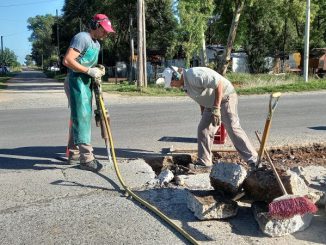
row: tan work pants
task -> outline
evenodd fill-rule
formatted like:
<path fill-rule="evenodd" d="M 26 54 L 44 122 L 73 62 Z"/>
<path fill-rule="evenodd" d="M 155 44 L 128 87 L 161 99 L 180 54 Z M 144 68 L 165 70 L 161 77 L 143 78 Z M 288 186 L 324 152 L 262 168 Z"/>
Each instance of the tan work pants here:
<path fill-rule="evenodd" d="M 247 162 L 256 162 L 257 158 L 257 153 L 255 149 L 252 145 L 248 137 L 244 131 L 241 127 L 238 115 L 237 107 L 238 103 L 238 97 L 236 93 L 227 96 L 222 100 L 221 107 L 221 115 L 222 121 L 229 136 L 234 146 L 239 153 L 243 160 Z M 198 159 L 199 163 L 207 165 L 207 166 L 212 165 L 212 152 L 211 152 L 213 144 L 214 136 L 219 127 L 212 126 L 212 116 L 210 108 L 205 108 L 203 112 L 201 120 L 198 126 L 197 134 L 198 146 Z"/>

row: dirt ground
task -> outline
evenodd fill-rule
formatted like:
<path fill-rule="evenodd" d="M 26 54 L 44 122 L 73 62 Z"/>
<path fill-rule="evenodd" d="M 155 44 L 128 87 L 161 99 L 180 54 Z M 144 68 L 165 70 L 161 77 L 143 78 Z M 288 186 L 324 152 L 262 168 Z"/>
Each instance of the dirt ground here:
<path fill-rule="evenodd" d="M 326 142 L 321 144 L 314 144 L 307 146 L 300 146 L 274 147 L 268 150 L 270 156 L 273 162 L 277 168 L 282 168 L 287 169 L 299 166 L 304 167 L 312 165 L 317 166 L 322 166 L 326 167 Z M 227 152 L 229 153 L 219 153 L 215 155 L 215 159 L 219 161 L 230 161 L 234 162 L 243 163 L 237 152 L 233 153 Z M 267 160 L 262 162 L 268 164 Z"/>

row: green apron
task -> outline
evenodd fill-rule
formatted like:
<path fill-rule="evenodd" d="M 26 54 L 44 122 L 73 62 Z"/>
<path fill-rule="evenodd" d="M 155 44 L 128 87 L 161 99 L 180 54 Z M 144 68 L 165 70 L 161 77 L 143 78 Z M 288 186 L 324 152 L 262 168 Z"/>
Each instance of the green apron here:
<path fill-rule="evenodd" d="M 69 75 L 70 103 L 71 111 L 72 127 L 74 139 L 74 144 L 90 144 L 91 140 L 91 130 L 92 108 L 92 98 L 91 77 L 87 74 L 71 71 L 70 70 Z M 91 67 L 97 64 L 99 50 L 97 49 L 88 48 L 82 57 L 80 58 L 79 63 L 87 67 Z"/>

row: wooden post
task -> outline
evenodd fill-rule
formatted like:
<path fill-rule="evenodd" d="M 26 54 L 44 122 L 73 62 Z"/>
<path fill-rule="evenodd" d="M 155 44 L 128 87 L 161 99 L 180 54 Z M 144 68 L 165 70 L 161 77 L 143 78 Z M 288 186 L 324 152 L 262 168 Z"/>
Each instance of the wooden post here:
<path fill-rule="evenodd" d="M 303 73 L 305 82 L 308 82 L 309 63 L 309 48 L 310 30 L 310 0 L 307 0 L 306 7 L 306 19 L 305 28 L 304 47 L 304 71 Z"/>
<path fill-rule="evenodd" d="M 147 87 L 147 60 L 146 55 L 147 57 L 146 48 L 146 32 L 145 15 L 145 5 L 144 0 L 142 0 L 142 21 L 143 29 L 142 27 L 143 35 L 143 44 L 142 42 L 143 48 L 143 58 L 144 80 L 144 87 Z"/>
<path fill-rule="evenodd" d="M 133 35 L 132 31 L 133 23 L 132 15 L 130 15 L 129 31 L 130 39 L 130 63 L 129 80 L 130 85 L 133 81 L 133 75 L 134 59 L 134 42 Z"/>
<path fill-rule="evenodd" d="M 144 79 L 143 75 L 144 75 L 143 69 L 144 71 L 143 64 L 143 45 L 142 47 L 143 39 L 143 28 L 142 15 L 143 17 L 142 8 L 142 0 L 137 0 L 137 51 L 138 49 L 137 56 L 137 87 L 142 87 Z"/>

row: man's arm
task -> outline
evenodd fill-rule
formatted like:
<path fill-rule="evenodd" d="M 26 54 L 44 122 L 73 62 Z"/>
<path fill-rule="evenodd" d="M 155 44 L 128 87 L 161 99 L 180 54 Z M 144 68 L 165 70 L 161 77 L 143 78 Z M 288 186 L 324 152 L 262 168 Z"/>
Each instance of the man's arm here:
<path fill-rule="evenodd" d="M 220 108 L 221 107 L 221 103 L 223 96 L 223 86 L 222 81 L 219 81 L 218 86 L 215 90 L 215 99 L 213 104 L 213 108 L 214 107 Z"/>
<path fill-rule="evenodd" d="M 78 72 L 87 73 L 88 69 L 88 67 L 86 67 L 77 62 L 76 60 L 80 54 L 80 52 L 75 49 L 71 48 L 70 47 L 67 51 L 63 60 L 63 64 L 67 67 L 73 70 Z"/>

